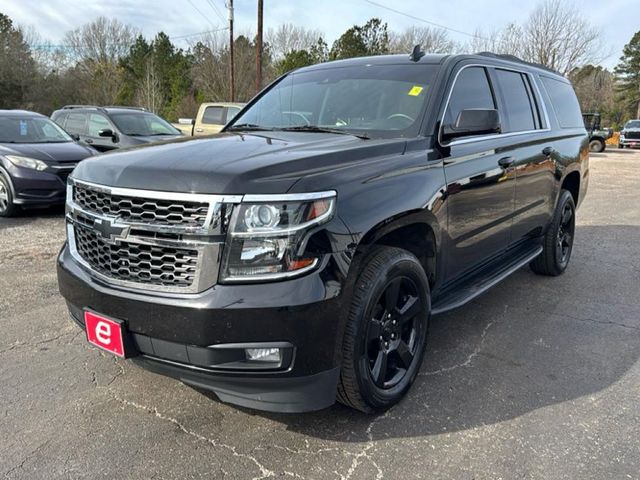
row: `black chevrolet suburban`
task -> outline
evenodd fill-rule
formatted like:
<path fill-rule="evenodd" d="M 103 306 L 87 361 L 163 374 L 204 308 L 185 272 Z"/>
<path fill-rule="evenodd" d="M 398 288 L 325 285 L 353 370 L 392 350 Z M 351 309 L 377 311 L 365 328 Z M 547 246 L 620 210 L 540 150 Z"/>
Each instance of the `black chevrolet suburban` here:
<path fill-rule="evenodd" d="M 517 59 L 484 53 L 475 55 L 425 55 L 414 49 L 414 54 L 352 59 L 311 66 L 284 75 L 255 97 L 219 135 L 135 148 L 80 163 L 68 183 L 66 220 L 68 239 L 57 260 L 59 285 L 73 320 L 85 329 L 90 343 L 197 388 L 212 390 L 222 401 L 269 411 L 296 412 L 322 409 L 338 401 L 368 413 L 389 408 L 408 391 L 421 366 L 431 316 L 461 306 L 527 264 L 538 274 L 556 276 L 568 267 L 575 230 L 575 210 L 586 194 L 589 175 L 589 140 L 571 84 L 558 73 Z"/>

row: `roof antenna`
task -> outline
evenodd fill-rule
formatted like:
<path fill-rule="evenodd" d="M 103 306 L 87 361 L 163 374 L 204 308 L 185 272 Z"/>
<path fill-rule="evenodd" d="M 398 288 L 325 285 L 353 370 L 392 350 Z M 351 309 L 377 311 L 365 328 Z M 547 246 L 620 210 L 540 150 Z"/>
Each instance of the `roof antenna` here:
<path fill-rule="evenodd" d="M 410 60 L 414 62 L 418 62 L 425 54 L 425 52 L 421 50 L 421 48 L 420 44 L 416 45 L 415 45 L 409 57 Z"/>

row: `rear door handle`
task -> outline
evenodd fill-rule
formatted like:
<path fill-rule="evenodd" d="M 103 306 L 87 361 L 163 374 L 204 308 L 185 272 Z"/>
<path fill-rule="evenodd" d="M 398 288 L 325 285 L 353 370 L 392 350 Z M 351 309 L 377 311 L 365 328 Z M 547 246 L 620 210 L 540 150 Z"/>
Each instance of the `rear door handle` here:
<path fill-rule="evenodd" d="M 503 168 L 505 169 L 510 167 L 511 166 L 515 163 L 515 158 L 511 156 L 506 156 L 508 157 L 504 157 L 499 160 L 498 159 L 498 164 Z"/>
<path fill-rule="evenodd" d="M 89 139 L 85 139 L 85 142 L 88 144 L 92 144 L 93 142 L 93 140 L 88 138 Z"/>
<path fill-rule="evenodd" d="M 553 147 L 548 146 L 543 149 L 542 152 L 545 156 L 550 156 L 555 151 Z"/>
<path fill-rule="evenodd" d="M 204 131 L 202 128 L 196 128 L 195 131 L 200 133 Z"/>

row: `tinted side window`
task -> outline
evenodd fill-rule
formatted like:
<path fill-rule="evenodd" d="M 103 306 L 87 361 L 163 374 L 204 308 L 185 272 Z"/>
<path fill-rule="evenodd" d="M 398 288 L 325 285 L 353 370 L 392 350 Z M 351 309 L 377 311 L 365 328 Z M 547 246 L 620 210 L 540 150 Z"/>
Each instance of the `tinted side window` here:
<path fill-rule="evenodd" d="M 86 128 L 85 130 L 86 120 L 86 115 L 82 113 L 69 113 L 66 120 L 65 124 L 65 128 L 69 133 L 78 134 L 85 134 Z"/>
<path fill-rule="evenodd" d="M 99 137 L 98 132 L 103 129 L 111 129 L 111 125 L 105 117 L 99 114 L 89 114 L 88 131 L 88 136 L 95 137 Z"/>
<path fill-rule="evenodd" d="M 532 104 L 525 81 L 524 75 L 518 72 L 496 69 L 495 74 L 504 102 L 504 114 L 503 119 L 506 127 L 505 132 L 513 132 L 535 130 L 535 123 Z"/>
<path fill-rule="evenodd" d="M 551 100 L 553 108 L 561 128 L 579 128 L 584 127 L 584 125 L 579 104 L 572 87 L 569 83 L 541 75 L 542 82 Z"/>
<path fill-rule="evenodd" d="M 495 109 L 496 107 L 493 95 L 485 69 L 481 67 L 469 67 L 461 71 L 457 78 L 450 97 L 445 117 L 445 124 L 454 124 L 461 110 L 474 108 L 491 109 Z"/>
<path fill-rule="evenodd" d="M 202 124 L 213 124 L 220 125 L 224 123 L 223 120 L 224 107 L 206 107 L 203 115 Z"/>

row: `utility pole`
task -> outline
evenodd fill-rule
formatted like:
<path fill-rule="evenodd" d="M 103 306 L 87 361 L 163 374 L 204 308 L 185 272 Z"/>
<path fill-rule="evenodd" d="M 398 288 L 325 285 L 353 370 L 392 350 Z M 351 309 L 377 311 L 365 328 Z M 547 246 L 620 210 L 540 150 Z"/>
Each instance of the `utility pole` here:
<path fill-rule="evenodd" d="M 263 39 L 263 0 L 258 0 L 257 32 L 256 47 L 256 93 L 260 91 L 262 87 L 262 61 Z"/>
<path fill-rule="evenodd" d="M 227 0 L 226 6 L 228 10 L 229 30 L 230 34 L 229 38 L 230 46 L 229 44 L 230 64 L 230 101 L 233 102 L 235 101 L 234 75 L 234 36 L 233 31 L 234 15 L 233 0 Z"/>

